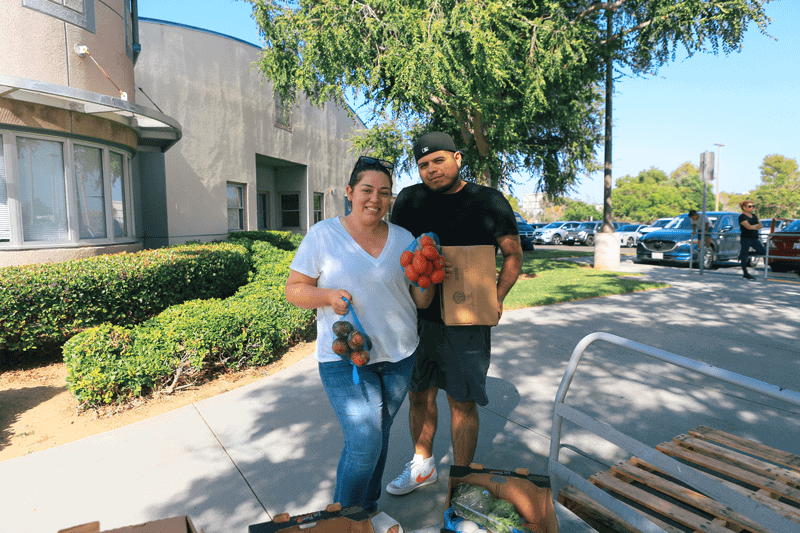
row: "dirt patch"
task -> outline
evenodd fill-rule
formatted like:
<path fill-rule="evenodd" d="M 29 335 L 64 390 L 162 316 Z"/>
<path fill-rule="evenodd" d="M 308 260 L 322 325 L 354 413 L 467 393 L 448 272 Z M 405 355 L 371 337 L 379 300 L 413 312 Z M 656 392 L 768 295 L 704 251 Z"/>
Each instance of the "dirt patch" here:
<path fill-rule="evenodd" d="M 77 403 L 65 387 L 66 369 L 62 362 L 45 364 L 32 368 L 7 370 L 0 373 L 0 462 L 9 459 L 64 444 L 150 418 L 219 394 L 233 390 L 273 374 L 312 354 L 316 345 L 314 341 L 299 344 L 291 348 L 272 364 L 236 372 L 219 373 L 204 383 L 177 390 L 171 395 L 162 394 L 135 401 L 123 407 L 116 406 L 97 410 L 79 411 Z"/>

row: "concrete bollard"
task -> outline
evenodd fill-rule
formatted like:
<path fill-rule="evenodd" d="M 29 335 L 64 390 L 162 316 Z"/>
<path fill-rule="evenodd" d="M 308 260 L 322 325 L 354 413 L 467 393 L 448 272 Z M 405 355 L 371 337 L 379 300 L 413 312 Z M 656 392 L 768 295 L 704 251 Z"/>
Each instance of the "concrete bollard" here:
<path fill-rule="evenodd" d="M 595 233 L 595 245 L 594 268 L 600 270 L 618 270 L 620 263 L 620 242 L 618 236 L 614 233 L 601 233 Z"/>

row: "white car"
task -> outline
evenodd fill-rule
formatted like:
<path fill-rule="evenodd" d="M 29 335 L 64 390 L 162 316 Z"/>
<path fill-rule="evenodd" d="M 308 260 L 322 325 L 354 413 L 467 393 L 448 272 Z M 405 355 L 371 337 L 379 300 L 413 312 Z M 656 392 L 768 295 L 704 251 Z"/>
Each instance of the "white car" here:
<path fill-rule="evenodd" d="M 623 226 L 616 230 L 616 234 L 620 239 L 621 246 L 626 247 L 635 247 L 638 242 L 639 237 L 642 235 L 641 230 L 649 226 L 642 224 L 629 224 Z"/>
<path fill-rule="evenodd" d="M 655 221 L 647 227 L 641 229 L 640 232 L 642 235 L 664 228 L 668 223 L 672 221 L 674 217 L 670 218 L 660 218 Z"/>

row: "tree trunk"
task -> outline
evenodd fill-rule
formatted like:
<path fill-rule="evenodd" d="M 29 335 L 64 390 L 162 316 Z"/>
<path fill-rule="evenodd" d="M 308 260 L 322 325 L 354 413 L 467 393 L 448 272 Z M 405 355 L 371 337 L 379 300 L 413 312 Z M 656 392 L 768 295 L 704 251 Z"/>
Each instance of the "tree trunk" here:
<path fill-rule="evenodd" d="M 610 41 L 613 35 L 613 11 L 606 10 L 607 24 L 607 45 L 609 48 L 606 60 L 605 108 L 605 140 L 604 171 L 604 198 L 603 223 L 601 229 L 602 232 L 614 232 L 612 209 L 612 106 L 613 84 L 613 59 L 610 47 Z"/>

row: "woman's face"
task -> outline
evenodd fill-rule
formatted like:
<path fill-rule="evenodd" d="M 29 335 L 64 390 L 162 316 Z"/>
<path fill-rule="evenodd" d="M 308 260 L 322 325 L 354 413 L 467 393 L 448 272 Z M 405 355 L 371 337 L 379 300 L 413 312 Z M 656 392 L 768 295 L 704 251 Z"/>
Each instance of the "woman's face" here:
<path fill-rule="evenodd" d="M 389 177 L 382 172 L 375 170 L 366 170 L 361 172 L 361 180 L 353 187 L 348 186 L 346 192 L 352 204 L 352 214 L 364 223 L 375 223 L 384 217 L 388 211 L 390 205 L 392 192 Z"/>

